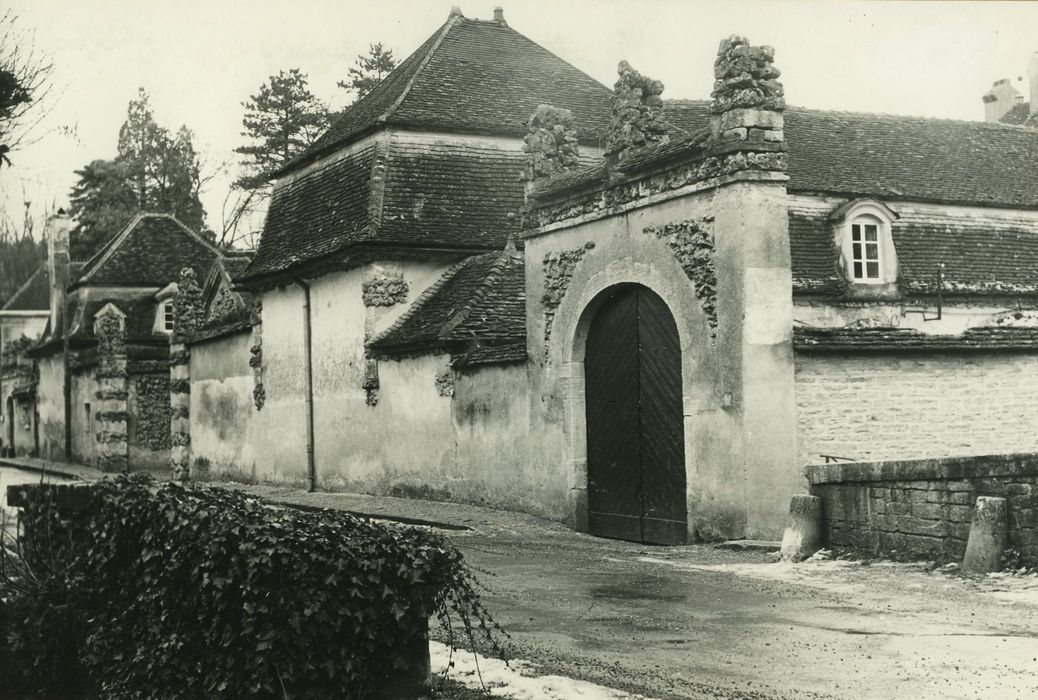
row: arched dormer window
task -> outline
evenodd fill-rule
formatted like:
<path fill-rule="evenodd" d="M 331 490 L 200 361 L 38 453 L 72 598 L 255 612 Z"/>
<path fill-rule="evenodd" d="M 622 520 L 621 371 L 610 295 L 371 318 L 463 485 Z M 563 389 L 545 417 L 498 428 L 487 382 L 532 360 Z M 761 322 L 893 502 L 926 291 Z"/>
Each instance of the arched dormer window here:
<path fill-rule="evenodd" d="M 853 285 L 893 285 L 897 280 L 897 256 L 891 233 L 892 223 L 899 217 L 896 213 L 880 201 L 873 199 L 857 199 L 838 207 L 830 217 L 838 250 L 840 254 L 840 262 L 846 278 Z"/>

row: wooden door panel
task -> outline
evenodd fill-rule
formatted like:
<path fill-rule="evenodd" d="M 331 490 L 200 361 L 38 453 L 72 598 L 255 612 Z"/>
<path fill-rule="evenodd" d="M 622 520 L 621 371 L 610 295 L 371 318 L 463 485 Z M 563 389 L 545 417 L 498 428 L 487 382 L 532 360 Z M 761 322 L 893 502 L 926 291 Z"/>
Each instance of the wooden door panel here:
<path fill-rule="evenodd" d="M 588 337 L 585 355 L 589 478 L 588 488 L 590 513 L 637 518 L 641 516 L 640 491 L 638 396 L 637 299 L 630 290 L 622 289 L 606 301 L 595 318 Z M 608 527 L 610 533 L 618 528 L 627 533 L 629 524 Z M 602 519 L 593 516 L 589 519 L 602 523 Z M 619 536 L 601 532 L 605 536 Z"/>
<path fill-rule="evenodd" d="M 684 543 L 687 536 L 685 490 L 680 344 L 675 322 L 663 300 L 642 286 L 626 285 L 612 289 L 592 321 L 585 352 L 585 382 L 587 430 L 589 525 L 593 535 L 660 544 Z"/>

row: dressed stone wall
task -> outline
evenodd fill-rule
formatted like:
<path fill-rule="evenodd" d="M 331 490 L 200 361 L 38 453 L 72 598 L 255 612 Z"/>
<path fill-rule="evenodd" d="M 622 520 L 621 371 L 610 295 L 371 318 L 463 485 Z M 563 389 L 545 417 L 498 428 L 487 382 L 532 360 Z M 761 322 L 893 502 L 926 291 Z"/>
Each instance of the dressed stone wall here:
<path fill-rule="evenodd" d="M 825 461 L 818 455 L 825 454 L 857 460 L 903 459 L 1012 452 L 1038 451 L 1038 354 L 975 351 L 966 353 L 930 352 L 866 354 L 796 353 L 796 393 L 798 428 L 799 464 L 813 464 Z"/>
<path fill-rule="evenodd" d="M 1005 497 L 1008 502 L 1008 547 L 1015 548 L 1028 560 L 1038 561 L 1038 454 L 1009 454 L 936 459 L 818 465 L 807 470 L 812 494 L 823 499 L 824 530 L 830 545 L 857 548 L 884 554 L 894 550 L 901 554 L 942 559 L 961 560 L 965 550 L 977 496 Z"/>

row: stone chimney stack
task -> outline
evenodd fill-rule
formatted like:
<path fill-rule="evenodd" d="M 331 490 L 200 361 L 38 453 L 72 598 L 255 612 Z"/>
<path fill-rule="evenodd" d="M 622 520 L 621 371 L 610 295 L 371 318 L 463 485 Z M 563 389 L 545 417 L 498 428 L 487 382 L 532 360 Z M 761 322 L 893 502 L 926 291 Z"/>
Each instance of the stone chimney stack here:
<path fill-rule="evenodd" d="M 714 139 L 722 143 L 749 142 L 780 144 L 784 142 L 784 87 L 778 79 L 781 73 L 774 63 L 774 49 L 769 46 L 752 46 L 745 37 L 734 35 L 721 41 L 714 67 L 715 80 L 711 106 L 711 127 Z"/>
<path fill-rule="evenodd" d="M 1030 101 L 1029 111 L 1031 116 L 1038 114 L 1038 52 L 1033 52 L 1027 69 L 1029 81 Z"/>
<path fill-rule="evenodd" d="M 1004 78 L 995 82 L 990 90 L 982 97 L 985 107 L 985 121 L 989 123 L 998 123 L 1005 114 L 1017 104 L 1023 101 L 1023 97 L 1012 85 L 1009 79 Z M 1032 81 L 1032 92 L 1034 90 Z"/>
<path fill-rule="evenodd" d="M 493 11 L 493 21 L 503 26 L 507 26 L 507 22 L 505 20 L 502 6 L 496 6 Z"/>
<path fill-rule="evenodd" d="M 46 220 L 44 233 L 47 245 L 47 257 L 50 288 L 50 325 L 51 333 L 56 335 L 61 333 L 60 325 L 68 286 L 70 282 L 70 262 L 69 243 L 70 219 L 64 210 L 60 210 Z"/>

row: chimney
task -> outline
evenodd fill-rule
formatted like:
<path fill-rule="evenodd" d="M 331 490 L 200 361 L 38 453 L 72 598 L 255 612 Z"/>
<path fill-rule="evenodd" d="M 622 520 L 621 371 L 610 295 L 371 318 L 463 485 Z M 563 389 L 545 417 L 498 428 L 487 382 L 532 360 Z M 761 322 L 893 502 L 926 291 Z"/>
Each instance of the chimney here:
<path fill-rule="evenodd" d="M 1029 79 L 1030 103 L 1029 111 L 1031 116 L 1038 114 L 1038 52 L 1033 52 L 1027 70 Z"/>
<path fill-rule="evenodd" d="M 47 245 L 48 272 L 50 287 L 50 328 L 53 337 L 60 337 L 62 316 L 67 288 L 70 282 L 70 265 L 69 242 L 70 220 L 64 210 L 60 209 L 46 220 L 44 233 Z"/>
<path fill-rule="evenodd" d="M 1011 84 L 1009 79 L 1002 79 L 995 82 L 990 90 L 982 97 L 985 107 L 985 121 L 989 123 L 998 123 L 1006 113 L 1017 104 L 1023 101 L 1023 97 Z"/>
<path fill-rule="evenodd" d="M 503 8 L 500 6 L 496 6 L 493 11 L 493 21 L 502 26 L 507 26 L 504 16 L 503 12 Z"/>

